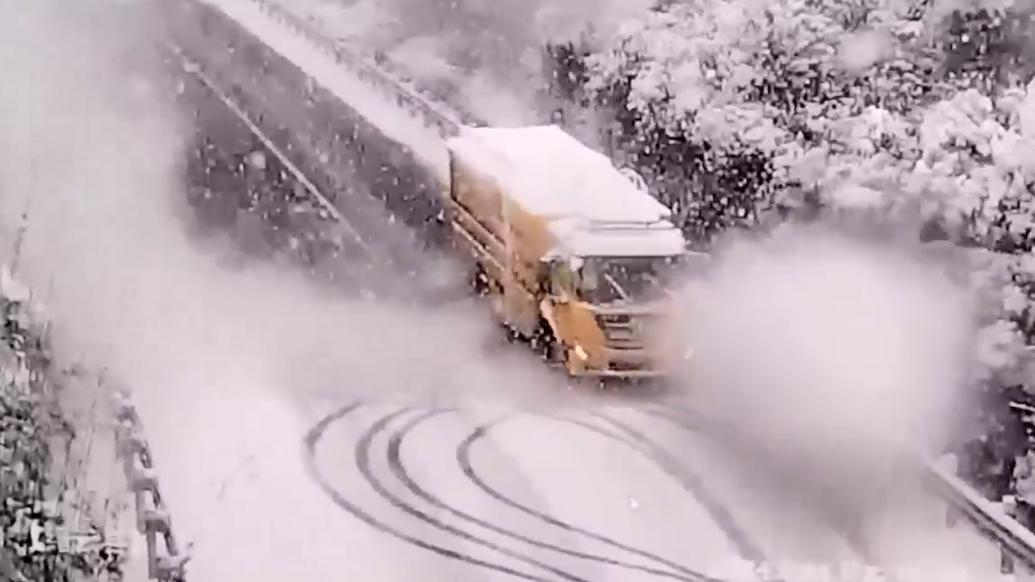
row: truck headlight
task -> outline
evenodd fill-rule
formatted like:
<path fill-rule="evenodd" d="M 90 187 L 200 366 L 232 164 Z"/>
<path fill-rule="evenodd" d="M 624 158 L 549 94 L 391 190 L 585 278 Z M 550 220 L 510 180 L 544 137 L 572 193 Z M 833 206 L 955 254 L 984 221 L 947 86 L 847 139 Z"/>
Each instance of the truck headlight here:
<path fill-rule="evenodd" d="M 580 344 L 576 343 L 573 349 L 574 352 L 577 357 L 584 362 L 589 359 L 589 355 L 586 351 Z"/>

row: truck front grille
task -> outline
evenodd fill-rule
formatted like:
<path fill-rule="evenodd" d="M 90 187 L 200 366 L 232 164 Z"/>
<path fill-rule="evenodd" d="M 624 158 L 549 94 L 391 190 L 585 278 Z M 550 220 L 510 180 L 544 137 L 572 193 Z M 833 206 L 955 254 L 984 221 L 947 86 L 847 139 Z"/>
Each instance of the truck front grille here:
<path fill-rule="evenodd" d="M 652 317 L 643 315 L 615 314 L 599 314 L 598 319 L 605 336 L 608 346 L 617 349 L 641 349 L 644 344 L 644 336 L 649 330 Z"/>
<path fill-rule="evenodd" d="M 614 372 L 636 372 L 649 369 L 649 366 L 644 362 L 616 361 L 611 361 L 608 369 Z"/>

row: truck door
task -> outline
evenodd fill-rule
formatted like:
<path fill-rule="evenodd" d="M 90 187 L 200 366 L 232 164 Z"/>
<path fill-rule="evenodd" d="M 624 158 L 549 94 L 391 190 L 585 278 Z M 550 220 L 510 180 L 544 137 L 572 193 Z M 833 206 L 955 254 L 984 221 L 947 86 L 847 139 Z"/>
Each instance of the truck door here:
<path fill-rule="evenodd" d="M 523 263 L 519 251 L 521 241 L 517 239 L 517 235 L 505 202 L 501 200 L 501 227 L 504 233 L 505 251 L 505 270 L 502 280 L 503 294 L 502 301 L 507 323 L 526 337 L 532 337 L 537 330 L 539 318 L 538 296 L 534 290 L 535 286 L 529 282 L 530 277 L 526 267 Z"/>
<path fill-rule="evenodd" d="M 593 311 L 589 306 L 580 300 L 577 291 L 580 284 L 578 274 L 568 262 L 554 264 L 550 277 L 550 292 L 548 297 L 544 299 L 544 312 L 550 312 L 556 338 L 563 349 L 571 349 L 578 345 L 589 354 L 588 360 L 577 364 L 581 367 L 597 367 L 605 364 L 599 357 L 599 350 L 604 344 L 604 338 Z"/>
<path fill-rule="evenodd" d="M 565 261 L 561 261 L 552 265 L 549 276 L 549 293 L 544 299 L 544 314 L 549 313 L 550 322 L 553 326 L 556 339 L 564 345 L 569 346 L 579 339 L 574 335 L 575 312 L 575 275 L 569 264 Z"/>

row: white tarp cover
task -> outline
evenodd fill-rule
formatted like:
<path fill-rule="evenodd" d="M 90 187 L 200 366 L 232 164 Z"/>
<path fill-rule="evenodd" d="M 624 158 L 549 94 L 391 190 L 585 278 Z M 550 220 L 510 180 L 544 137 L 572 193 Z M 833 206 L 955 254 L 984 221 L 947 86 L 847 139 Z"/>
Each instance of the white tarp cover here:
<path fill-rule="evenodd" d="M 517 128 L 465 128 L 447 143 L 453 154 L 485 175 L 493 177 L 512 199 L 527 211 L 551 220 L 551 229 L 559 242 L 556 253 L 588 256 L 673 256 L 685 251 L 685 240 L 681 232 L 670 223 L 671 211 L 620 172 L 606 156 L 586 146 L 557 126 L 533 126 Z"/>

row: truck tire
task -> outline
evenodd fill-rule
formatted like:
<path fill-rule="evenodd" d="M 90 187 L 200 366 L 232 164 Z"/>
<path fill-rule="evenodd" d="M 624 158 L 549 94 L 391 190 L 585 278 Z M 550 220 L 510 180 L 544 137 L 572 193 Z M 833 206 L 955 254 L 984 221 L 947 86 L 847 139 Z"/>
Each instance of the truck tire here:
<path fill-rule="evenodd" d="M 480 263 L 475 263 L 475 265 L 471 270 L 469 276 L 469 286 L 477 296 L 485 296 L 489 294 L 490 290 L 489 279 L 487 274 Z"/>
<path fill-rule="evenodd" d="M 565 356 L 565 351 L 557 340 L 549 323 L 544 319 L 540 318 L 535 334 L 531 338 L 531 345 L 534 351 L 550 363 L 563 363 Z"/>

